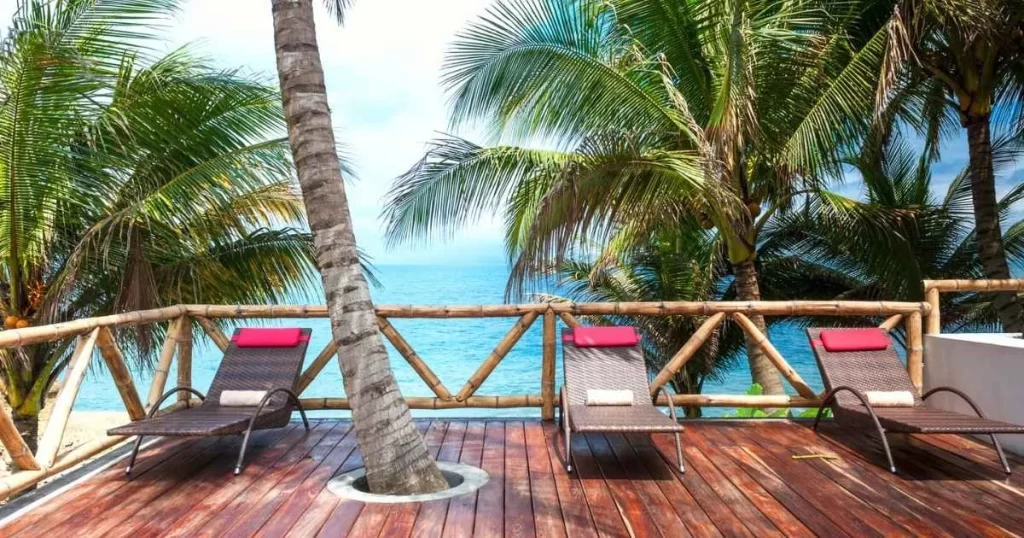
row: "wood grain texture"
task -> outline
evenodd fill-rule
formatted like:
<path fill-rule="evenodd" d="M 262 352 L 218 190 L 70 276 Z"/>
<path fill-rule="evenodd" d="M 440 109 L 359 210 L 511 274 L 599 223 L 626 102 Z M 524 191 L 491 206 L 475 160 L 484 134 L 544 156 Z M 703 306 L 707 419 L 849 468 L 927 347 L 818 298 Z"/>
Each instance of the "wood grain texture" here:
<path fill-rule="evenodd" d="M 671 435 L 607 434 L 573 435 L 576 472 L 564 472 L 561 436 L 556 425 L 537 420 L 450 420 L 416 421 L 431 456 L 483 466 L 492 478 L 478 494 L 434 503 L 383 505 L 340 500 L 325 488 L 331 477 L 363 466 L 350 422 L 319 418 L 309 434 L 298 424 L 256 434 L 245 471 L 237 477 L 231 474 L 239 439 L 164 439 L 145 449 L 133 478 L 124 478 L 120 463 L 91 476 L 0 527 L 0 536 L 19 538 L 64 536 L 232 536 L 241 537 L 484 536 L 579 537 L 628 536 L 717 537 L 728 536 L 1011 536 L 1023 529 L 1024 476 L 1002 477 L 990 446 L 956 435 L 910 436 L 893 444 L 901 474 L 894 475 L 878 464 L 884 461 L 876 438 L 825 423 L 818 434 L 805 425 L 781 421 L 690 422 L 683 436 L 688 469 L 684 475 L 674 469 L 674 445 Z M 806 454 L 831 454 L 839 459 L 791 459 Z M 1024 460 L 1011 456 L 1014 469 L 1024 471 Z"/>

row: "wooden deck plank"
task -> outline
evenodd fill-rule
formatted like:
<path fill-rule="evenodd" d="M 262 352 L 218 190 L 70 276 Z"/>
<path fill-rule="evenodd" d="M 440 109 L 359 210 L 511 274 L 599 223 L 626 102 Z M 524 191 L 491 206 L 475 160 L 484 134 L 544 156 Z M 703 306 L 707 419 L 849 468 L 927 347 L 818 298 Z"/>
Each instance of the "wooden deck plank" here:
<path fill-rule="evenodd" d="M 528 464 L 529 479 L 536 532 L 538 536 L 555 538 L 567 536 L 564 519 L 559 501 L 543 428 L 540 423 L 531 421 L 524 425 Z M 556 468 L 558 472 L 564 472 L 564 469 Z"/>
<path fill-rule="evenodd" d="M 605 435 L 618 454 L 631 450 L 642 467 L 651 483 L 658 487 L 685 526 L 690 535 L 700 538 L 717 538 L 722 535 L 716 526 L 681 482 L 676 467 L 665 462 L 657 451 L 649 443 L 649 439 L 643 434 L 627 435 Z M 737 520 L 736 525 L 740 528 L 744 528 Z M 636 442 L 630 439 L 636 436 Z"/>
<path fill-rule="evenodd" d="M 486 538 L 493 537 L 501 537 L 504 531 L 503 527 L 504 511 L 504 461 L 505 423 L 497 421 L 488 421 L 485 427 L 485 435 L 482 456 L 482 469 L 490 475 L 490 479 L 478 492 L 476 513 L 473 536 Z"/>
<path fill-rule="evenodd" d="M 450 500 L 443 530 L 443 538 L 467 538 L 472 536 L 478 493 L 469 494 Z M 466 429 L 459 461 L 465 464 L 480 467 L 483 453 L 485 429 L 486 425 L 481 421 L 468 422 Z"/>
<path fill-rule="evenodd" d="M 901 472 L 895 476 L 880 466 L 881 447 L 873 437 L 825 423 L 821 436 L 802 424 L 785 422 L 688 422 L 684 440 L 688 471 L 681 475 L 675 469 L 675 445 L 670 435 L 598 434 L 573 435 L 574 473 L 565 472 L 562 439 L 556 425 L 532 420 L 416 421 L 437 459 L 480 465 L 490 471 L 492 479 L 478 494 L 432 504 L 372 505 L 340 500 L 325 488 L 330 478 L 363 465 L 349 421 L 318 419 L 309 435 L 296 423 L 285 429 L 257 432 L 244 473 L 235 478 L 231 473 L 240 439 L 160 440 L 144 452 L 132 480 L 123 478 L 121 463 L 84 480 L 1 528 L 1 536 L 132 536 L 326 537 L 493 536 L 591 537 L 600 536 L 696 536 L 705 537 L 768 535 L 805 536 L 1007 536 L 1024 534 L 1024 514 L 1018 508 L 1024 492 L 1013 479 L 1002 477 L 990 447 L 959 436 L 913 436 L 892 444 Z M 792 460 L 792 454 L 835 453 L 840 459 Z"/>
<path fill-rule="evenodd" d="M 805 503 L 794 502 L 788 507 L 784 505 L 758 481 L 752 478 L 723 450 L 719 443 L 714 442 L 704 435 L 705 428 L 698 428 L 690 432 L 688 439 L 708 457 L 711 461 L 774 525 L 787 536 L 792 537 L 800 536 L 810 537 L 815 534 L 791 510 L 795 509 L 802 512 L 812 524 L 817 524 L 820 530 L 819 535 L 834 536 L 842 536 L 847 535 L 835 525 L 827 524 L 828 520 L 822 514 Z M 714 432 L 717 436 L 720 429 Z"/>
<path fill-rule="evenodd" d="M 432 538 L 437 536 L 444 527 L 449 507 L 449 500 L 442 500 L 422 504 L 411 525 L 411 535 L 418 538 Z M 457 421 L 449 424 L 437 456 L 437 461 L 450 462 L 458 462 L 460 457 L 467 427 L 465 422 Z M 403 529 L 397 529 L 397 535 L 402 536 L 406 534 Z M 394 536 L 395 534 L 381 532 L 381 536 Z"/>
<path fill-rule="evenodd" d="M 553 471 L 553 478 L 561 509 L 564 524 L 567 535 L 572 538 L 596 538 L 598 535 L 582 485 L 576 474 L 572 474 L 565 471 L 565 463 L 567 456 L 564 452 L 564 444 L 561 436 L 556 426 L 546 424 L 542 426 L 548 453 L 549 462 Z"/>
<path fill-rule="evenodd" d="M 616 502 L 594 457 L 591 452 L 585 436 L 579 434 L 571 435 L 570 446 L 572 452 L 573 472 L 579 479 L 599 536 L 612 536 L 616 537 L 632 535 L 632 531 L 628 528 L 620 507 Z"/>
<path fill-rule="evenodd" d="M 287 474 L 292 467 L 307 457 L 308 454 L 337 423 L 333 422 L 320 422 L 312 425 L 311 430 L 300 438 L 296 444 L 283 456 L 239 490 L 235 491 L 227 504 L 219 506 L 216 511 L 212 511 L 212 516 L 186 534 L 178 534 L 182 527 L 176 524 L 172 533 L 179 536 L 192 536 L 219 537 L 225 532 L 262 497 L 279 483 Z M 240 476 L 245 476 L 244 471 Z"/>
<path fill-rule="evenodd" d="M 187 487 L 178 487 L 162 495 L 145 506 L 126 520 L 117 525 L 118 532 L 125 535 L 140 536 L 157 536 L 172 525 L 181 511 L 188 510 L 204 498 L 215 493 L 217 489 L 223 487 L 226 480 L 235 479 L 231 458 L 219 457 L 215 462 L 188 478 Z M 265 460 L 283 452 L 272 450 L 287 434 L 292 428 L 255 432 L 251 441 L 250 457 L 255 453 L 257 458 Z M 259 450 L 265 447 L 271 450 Z"/>
<path fill-rule="evenodd" d="M 518 421 L 512 421 L 505 424 L 505 477 L 504 536 L 510 538 L 524 538 L 536 536 L 532 500 L 524 424 Z"/>
<path fill-rule="evenodd" d="M 847 458 L 842 456 L 838 459 L 808 459 L 803 462 L 814 467 L 851 493 L 886 515 L 895 522 L 921 536 L 940 536 L 969 535 L 973 532 L 961 523 L 960 518 L 950 517 L 944 510 L 935 510 L 926 502 L 912 492 L 913 488 L 900 486 L 889 471 L 859 458 Z M 818 454 L 841 455 L 809 429 L 784 427 L 776 428 L 779 437 L 795 452 L 801 454 Z M 725 435 L 732 436 L 731 431 L 725 431 Z"/>
<path fill-rule="evenodd" d="M 723 503 L 733 511 L 742 523 L 751 532 L 758 536 L 782 536 L 782 534 L 769 519 L 754 506 L 739 489 L 730 482 L 698 448 L 693 445 L 691 437 L 694 428 L 689 428 L 687 432 L 684 455 L 689 467 L 684 475 L 688 478 L 694 475 L 700 476 L 708 486 L 719 498 L 718 502 Z M 668 435 L 653 435 L 652 440 L 665 458 L 674 458 L 675 444 Z"/>
<path fill-rule="evenodd" d="M 120 460 L 113 465 L 82 483 L 56 497 L 0 528 L 0 536 L 15 536 L 24 529 L 32 529 L 36 531 L 58 525 L 62 521 L 83 508 L 104 498 L 129 482 L 124 473 L 126 460 Z M 179 438 L 153 443 L 140 451 L 133 472 L 134 477 L 141 476 L 164 461 L 175 456 L 186 447 L 196 443 L 198 439 Z"/>

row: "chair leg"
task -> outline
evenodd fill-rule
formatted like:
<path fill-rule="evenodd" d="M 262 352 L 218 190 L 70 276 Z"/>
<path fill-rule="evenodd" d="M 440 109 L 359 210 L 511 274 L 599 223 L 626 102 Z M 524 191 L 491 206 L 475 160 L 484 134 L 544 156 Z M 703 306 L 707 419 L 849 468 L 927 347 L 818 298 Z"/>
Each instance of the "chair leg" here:
<path fill-rule="evenodd" d="M 572 462 L 572 458 L 570 438 L 571 432 L 567 424 L 563 420 L 563 435 L 565 443 L 565 463 L 567 473 L 573 473 Z"/>
<path fill-rule="evenodd" d="M 675 434 L 675 440 L 677 452 L 678 468 L 680 473 L 685 473 L 685 467 L 684 465 L 680 434 L 677 431 Z"/>
<path fill-rule="evenodd" d="M 301 405 L 297 407 L 299 411 L 304 424 L 305 428 L 307 432 L 310 430 L 310 426 L 308 421 L 304 410 L 301 406 Z"/>
<path fill-rule="evenodd" d="M 1000 443 L 996 435 L 991 433 L 992 442 L 999 458 L 1001 464 L 1006 474 L 1008 475 L 1012 474 L 1012 472 Z"/>
<path fill-rule="evenodd" d="M 128 464 L 126 468 L 125 474 L 130 476 L 131 472 L 133 468 L 139 451 L 142 443 L 143 437 L 142 435 L 138 435 L 132 451 L 130 457 Z"/>
<path fill-rule="evenodd" d="M 884 450 L 886 456 L 889 464 L 889 470 L 894 474 L 897 472 L 886 434 L 885 430 L 879 430 L 880 437 Z"/>
<path fill-rule="evenodd" d="M 252 429 L 252 425 L 247 429 L 244 435 L 242 445 L 240 449 L 239 455 L 236 466 L 234 470 L 234 475 L 239 475 L 241 471 L 247 447 L 251 435 Z"/>

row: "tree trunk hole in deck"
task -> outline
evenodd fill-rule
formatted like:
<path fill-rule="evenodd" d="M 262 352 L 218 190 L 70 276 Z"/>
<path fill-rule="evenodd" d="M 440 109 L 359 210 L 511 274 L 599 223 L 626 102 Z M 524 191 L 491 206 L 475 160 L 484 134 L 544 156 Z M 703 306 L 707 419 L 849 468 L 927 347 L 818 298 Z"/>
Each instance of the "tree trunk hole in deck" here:
<path fill-rule="evenodd" d="M 411 495 L 397 495 L 375 494 L 369 491 L 364 469 L 358 469 L 338 476 L 329 481 L 327 486 L 330 491 L 339 497 L 369 503 L 380 503 L 387 504 L 434 501 L 457 497 L 475 492 L 488 482 L 489 474 L 482 469 L 468 465 L 448 462 L 438 462 L 437 464 L 448 483 L 450 488 L 435 493 Z"/>

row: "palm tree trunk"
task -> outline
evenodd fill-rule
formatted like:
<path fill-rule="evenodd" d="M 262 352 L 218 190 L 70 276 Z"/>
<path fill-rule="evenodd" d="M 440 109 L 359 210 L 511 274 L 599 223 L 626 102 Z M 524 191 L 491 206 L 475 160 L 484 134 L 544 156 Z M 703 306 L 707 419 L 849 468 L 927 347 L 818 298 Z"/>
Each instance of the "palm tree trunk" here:
<path fill-rule="evenodd" d="M 751 338 L 746 337 L 745 341 L 752 382 L 761 385 L 764 394 L 785 394 L 781 376 L 758 345 Z M 756 269 L 752 260 L 732 264 L 738 299 L 744 301 L 759 301 L 761 298 Z M 767 335 L 766 323 L 763 316 L 753 315 L 749 318 L 763 334 Z"/>
<path fill-rule="evenodd" d="M 378 330 L 373 304 L 360 264 L 336 148 L 321 62 L 317 45 L 311 0 L 272 0 L 277 64 L 292 153 L 315 245 L 318 265 L 322 276 L 334 339 L 340 344 L 339 359 L 346 392 L 352 406 L 352 418 L 370 489 L 376 493 L 405 494 L 434 492 L 448 487 L 412 420 L 410 412 L 400 393 Z"/>
<path fill-rule="evenodd" d="M 1005 253 L 999 218 L 992 157 L 992 147 L 989 115 L 982 116 L 967 116 L 965 123 L 967 128 L 969 147 L 969 173 L 971 184 L 979 258 L 987 279 L 1010 279 L 1010 272 Z M 996 293 L 994 300 L 994 305 L 1005 332 L 1020 332 L 1024 327 L 1022 316 L 1022 306 L 1016 294 L 1012 292 Z"/>

